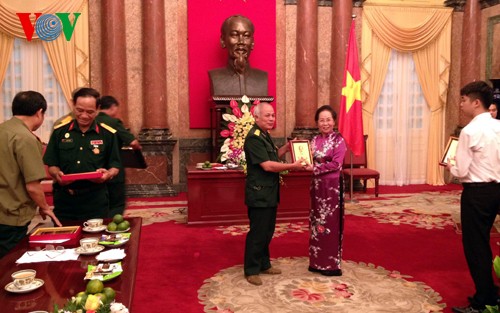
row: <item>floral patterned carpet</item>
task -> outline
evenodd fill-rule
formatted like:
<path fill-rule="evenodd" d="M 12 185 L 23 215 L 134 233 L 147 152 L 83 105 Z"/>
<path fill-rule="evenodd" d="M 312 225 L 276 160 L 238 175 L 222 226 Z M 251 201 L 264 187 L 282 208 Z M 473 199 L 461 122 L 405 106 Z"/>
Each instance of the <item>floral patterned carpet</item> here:
<path fill-rule="evenodd" d="M 436 192 L 426 192 L 407 194 L 399 194 L 385 195 L 379 198 L 375 198 L 371 195 L 363 194 L 356 196 L 357 203 L 346 202 L 345 214 L 366 217 L 370 217 L 375 219 L 380 223 L 385 223 L 395 225 L 410 225 L 417 228 L 430 229 L 443 229 L 448 226 L 453 226 L 456 232 L 460 234 L 460 197 L 461 191 L 455 190 L 456 191 Z M 308 224 L 303 222 L 296 223 L 282 223 L 276 225 L 275 237 L 279 237 L 289 232 L 308 232 Z M 221 226 L 216 229 L 226 234 L 229 234 L 234 236 L 246 234 L 248 230 L 248 225 L 232 225 L 230 226 Z M 497 218 L 492 231 L 492 236 L 500 236 L 500 218 Z"/>
<path fill-rule="evenodd" d="M 402 224 L 411 225 L 418 228 L 431 229 L 442 229 L 447 226 L 457 226 L 460 221 L 460 190 L 443 192 L 424 192 L 416 194 L 401 194 L 385 195 L 379 198 L 375 198 L 371 195 L 365 194 L 356 195 L 357 203 L 350 203 L 346 200 L 345 214 L 373 218 L 380 223 L 387 223 L 398 226 Z M 164 200 L 154 201 L 132 200 L 127 202 L 126 216 L 143 217 L 143 225 L 172 221 L 179 223 L 187 223 L 187 201 L 172 201 Z M 296 222 L 294 223 L 281 223 L 276 226 L 275 236 L 280 237 L 289 232 L 308 232 L 308 222 Z M 248 225 L 230 225 L 216 227 L 222 233 L 235 236 L 245 235 L 248 230 Z M 500 230 L 500 225 L 495 224 Z"/>
<path fill-rule="evenodd" d="M 243 275 L 241 264 L 218 269 L 216 273 L 206 278 L 198 291 L 198 299 L 205 312 L 231 313 L 240 312 L 352 312 L 446 312 L 450 309 L 442 299 L 440 294 L 424 283 L 416 281 L 407 273 L 391 272 L 377 265 L 343 260 L 343 277 L 326 277 L 307 271 L 308 257 L 282 257 L 274 260 L 273 264 L 283 270 L 283 275 L 262 275 L 264 285 L 257 288 L 247 283 Z M 403 225 L 423 231 L 450 230 L 460 231 L 459 218 L 459 206 L 460 190 L 440 192 L 423 192 L 416 194 L 385 194 L 379 198 L 364 194 L 356 195 L 358 203 L 346 203 L 346 219 L 350 216 L 374 219 L 377 223 L 398 227 Z M 187 222 L 187 201 L 165 201 L 147 202 L 130 200 L 128 204 L 126 216 L 142 216 L 144 226 L 171 221 L 180 226 Z M 275 237 L 285 238 L 293 234 L 307 237 L 308 229 L 307 221 L 291 223 L 279 223 L 276 228 Z M 212 227 L 220 236 L 243 237 L 248 230 L 248 224 Z M 495 231 L 500 230 L 500 223 L 497 219 Z"/>
<path fill-rule="evenodd" d="M 405 194 L 385 195 L 380 199 L 375 198 L 364 195 L 357 196 L 359 203 L 346 203 L 346 214 L 350 214 L 358 216 L 375 218 L 380 223 L 388 223 L 394 225 L 408 224 L 418 228 L 431 229 L 442 229 L 447 226 L 455 226 L 460 220 L 460 195 L 461 191 L 438 192 L 424 192 L 416 194 Z"/>
<path fill-rule="evenodd" d="M 142 217 L 142 226 L 149 225 L 155 223 L 159 223 L 172 221 L 178 223 L 187 223 L 187 201 L 185 200 L 174 201 L 164 200 L 149 201 L 141 200 L 131 200 L 127 202 L 125 217 Z"/>
<path fill-rule="evenodd" d="M 355 312 L 438 312 L 444 308 L 445 304 L 439 304 L 441 297 L 433 290 L 421 282 L 410 282 L 405 279 L 412 277 L 395 272 L 391 272 L 371 264 L 357 263 L 349 261 L 343 261 L 343 277 L 327 277 L 308 272 L 308 258 L 281 258 L 274 260 L 273 264 L 283 270 L 283 275 L 261 275 L 264 283 L 261 287 L 257 288 L 247 282 L 242 274 L 242 265 L 232 267 L 222 270 L 213 277 L 206 280 L 198 292 L 200 301 L 205 307 L 205 312 L 231 313 L 236 312 L 278 312 L 282 313 L 303 312 L 336 312 L 340 313 Z"/>

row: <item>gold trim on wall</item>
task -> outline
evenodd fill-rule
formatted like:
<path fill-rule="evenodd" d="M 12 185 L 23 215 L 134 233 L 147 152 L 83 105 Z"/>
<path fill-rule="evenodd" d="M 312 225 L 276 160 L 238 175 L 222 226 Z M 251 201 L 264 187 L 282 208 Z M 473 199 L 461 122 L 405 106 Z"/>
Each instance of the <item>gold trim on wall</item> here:
<path fill-rule="evenodd" d="M 498 71 L 497 77 L 491 77 L 492 74 L 493 58 L 494 57 L 493 52 L 495 26 L 500 23 L 500 15 L 493 16 L 488 18 L 487 27 L 487 31 L 486 64 L 486 79 L 496 78 L 500 78 L 500 70 L 496 70 Z M 500 31 L 497 31 L 497 36 L 500 36 Z M 496 55 L 495 58 L 500 58 L 500 56 Z M 500 61 L 496 62 L 500 64 Z"/>

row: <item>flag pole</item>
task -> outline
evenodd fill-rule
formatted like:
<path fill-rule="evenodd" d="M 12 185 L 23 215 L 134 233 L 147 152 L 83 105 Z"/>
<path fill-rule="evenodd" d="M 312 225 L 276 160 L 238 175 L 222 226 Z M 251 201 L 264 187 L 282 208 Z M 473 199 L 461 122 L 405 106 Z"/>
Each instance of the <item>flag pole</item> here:
<path fill-rule="evenodd" d="M 354 183 L 353 174 L 353 157 L 354 157 L 352 149 L 349 149 L 350 155 L 350 174 L 351 172 L 350 179 L 350 194 L 349 201 L 346 202 L 352 203 L 356 203 L 360 202 L 356 199 L 353 199 L 353 181 Z M 354 13 L 352 16 L 353 21 L 355 20 L 356 16 Z"/>
<path fill-rule="evenodd" d="M 350 196 L 349 201 L 346 202 L 353 203 L 358 203 L 358 201 L 357 199 L 353 199 L 353 180 L 354 182 L 353 175 L 353 153 L 351 149 L 350 152 L 350 170 L 351 168 L 350 174 L 351 172 L 350 179 Z"/>

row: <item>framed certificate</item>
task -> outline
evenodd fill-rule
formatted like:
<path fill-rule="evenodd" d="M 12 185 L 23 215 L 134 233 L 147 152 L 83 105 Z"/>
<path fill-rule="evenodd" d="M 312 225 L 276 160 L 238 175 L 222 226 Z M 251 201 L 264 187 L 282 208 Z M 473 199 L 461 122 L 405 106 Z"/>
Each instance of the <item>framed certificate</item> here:
<path fill-rule="evenodd" d="M 312 156 L 310 146 L 310 142 L 307 140 L 292 140 L 291 139 L 290 144 L 292 159 L 293 162 L 301 158 L 305 160 L 304 162 L 308 164 L 312 164 Z"/>
<path fill-rule="evenodd" d="M 452 159 L 455 157 L 458 145 L 458 137 L 452 136 L 451 135 L 448 142 L 440 162 L 438 163 L 443 166 L 447 166 L 448 159 Z M 454 160 L 450 160 L 450 164 L 454 165 L 455 161 Z"/>

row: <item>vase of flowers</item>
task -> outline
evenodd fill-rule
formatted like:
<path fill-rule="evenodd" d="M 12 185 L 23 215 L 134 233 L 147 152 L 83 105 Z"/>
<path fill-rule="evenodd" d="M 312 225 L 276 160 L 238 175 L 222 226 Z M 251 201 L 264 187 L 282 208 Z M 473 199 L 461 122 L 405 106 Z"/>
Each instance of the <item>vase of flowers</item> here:
<path fill-rule="evenodd" d="M 246 170 L 246 162 L 244 150 L 244 142 L 249 130 L 253 127 L 255 120 L 253 114 L 254 107 L 260 102 L 258 100 L 254 101 L 252 106 L 250 104 L 250 100 L 247 96 L 243 96 L 239 101 L 231 100 L 229 106 L 226 111 L 222 116 L 224 122 L 223 129 L 220 134 L 225 139 L 220 151 L 220 158 L 221 162 L 226 163 L 229 168 L 241 167 Z"/>

